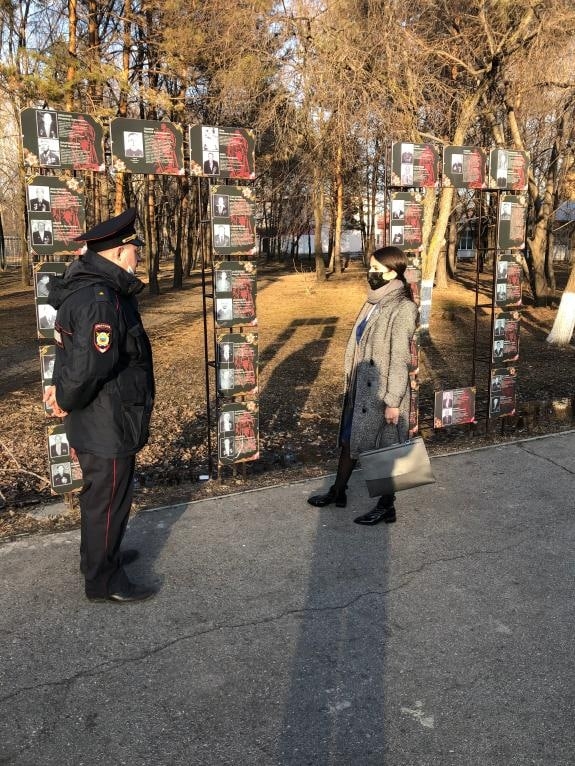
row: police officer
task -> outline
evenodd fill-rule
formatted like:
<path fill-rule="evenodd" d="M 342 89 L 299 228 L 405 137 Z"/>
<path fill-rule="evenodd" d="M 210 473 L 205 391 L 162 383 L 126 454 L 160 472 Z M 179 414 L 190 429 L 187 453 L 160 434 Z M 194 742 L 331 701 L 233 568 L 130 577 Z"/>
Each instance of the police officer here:
<path fill-rule="evenodd" d="M 135 454 L 146 444 L 154 397 L 154 383 L 151 346 L 142 324 L 135 295 L 145 286 L 135 275 L 141 242 L 135 231 L 136 209 L 130 209 L 75 238 L 88 246 L 82 255 L 68 267 L 63 277 L 53 280 L 48 300 L 58 311 L 55 323 L 56 358 L 52 385 L 43 397 L 56 415 L 65 416 L 64 424 L 69 444 L 75 450 L 82 470 L 84 486 L 80 498 L 81 520 L 81 569 L 85 578 L 85 592 L 88 600 L 124 603 L 142 600 L 154 595 L 155 589 L 129 581 L 124 566 L 139 556 L 136 550 L 120 550 L 132 501 Z"/>

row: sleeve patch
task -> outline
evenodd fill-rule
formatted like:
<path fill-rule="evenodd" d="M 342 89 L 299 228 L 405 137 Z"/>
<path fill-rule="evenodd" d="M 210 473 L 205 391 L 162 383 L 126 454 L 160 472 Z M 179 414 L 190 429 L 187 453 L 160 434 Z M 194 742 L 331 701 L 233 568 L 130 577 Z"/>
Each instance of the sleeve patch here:
<path fill-rule="evenodd" d="M 107 352 L 110 349 L 112 341 L 112 330 L 111 325 L 103 323 L 98 323 L 93 325 L 93 340 L 94 346 L 98 352 L 103 353 Z"/>

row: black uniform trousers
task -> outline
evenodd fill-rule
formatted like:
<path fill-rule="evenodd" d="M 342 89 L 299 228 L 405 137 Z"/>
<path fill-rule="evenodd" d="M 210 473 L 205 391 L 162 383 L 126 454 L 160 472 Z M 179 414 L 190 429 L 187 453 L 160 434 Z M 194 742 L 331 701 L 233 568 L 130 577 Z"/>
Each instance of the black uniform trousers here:
<path fill-rule="evenodd" d="M 127 525 L 133 494 L 133 482 L 135 463 L 135 456 L 120 458 L 104 458 L 88 453 L 77 453 L 83 476 L 84 486 L 79 496 L 81 515 L 81 543 L 80 548 L 81 570 L 84 575 L 86 595 L 92 597 L 103 597 L 127 584 L 127 576 L 119 564 L 120 545 Z"/>

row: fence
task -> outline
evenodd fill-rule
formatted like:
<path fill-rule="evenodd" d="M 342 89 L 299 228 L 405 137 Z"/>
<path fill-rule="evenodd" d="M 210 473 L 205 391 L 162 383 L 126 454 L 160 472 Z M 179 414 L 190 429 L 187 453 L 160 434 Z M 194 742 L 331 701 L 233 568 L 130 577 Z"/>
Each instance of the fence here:
<path fill-rule="evenodd" d="M 22 257 L 22 250 L 23 244 L 21 239 L 16 236 L 6 236 L 4 239 L 4 253 L 3 258 L 0 253 L 0 269 L 5 270 L 9 268 L 20 268 Z M 30 258 L 29 253 L 27 258 Z"/>

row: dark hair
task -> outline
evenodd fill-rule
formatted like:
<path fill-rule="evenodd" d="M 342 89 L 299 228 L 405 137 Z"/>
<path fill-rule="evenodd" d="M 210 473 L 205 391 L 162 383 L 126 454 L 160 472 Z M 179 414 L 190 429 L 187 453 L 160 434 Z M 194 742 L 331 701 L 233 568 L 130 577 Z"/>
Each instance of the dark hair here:
<path fill-rule="evenodd" d="M 404 252 L 398 248 L 393 246 L 387 246 L 378 249 L 373 252 L 372 257 L 377 260 L 380 264 L 391 270 L 395 271 L 399 280 L 404 284 L 406 296 L 412 300 L 413 298 L 411 289 L 405 278 L 405 273 L 406 269 L 409 264 L 406 256 Z"/>

